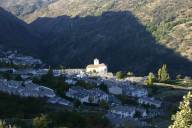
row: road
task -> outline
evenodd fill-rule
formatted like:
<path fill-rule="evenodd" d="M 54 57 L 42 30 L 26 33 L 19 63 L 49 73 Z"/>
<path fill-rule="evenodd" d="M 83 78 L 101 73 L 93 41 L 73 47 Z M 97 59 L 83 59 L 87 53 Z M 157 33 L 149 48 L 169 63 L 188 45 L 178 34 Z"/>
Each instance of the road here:
<path fill-rule="evenodd" d="M 176 85 L 167 84 L 163 83 L 154 83 L 154 85 L 166 87 L 170 87 L 176 89 L 180 89 L 190 91 L 192 91 L 192 87 L 184 87 Z"/>

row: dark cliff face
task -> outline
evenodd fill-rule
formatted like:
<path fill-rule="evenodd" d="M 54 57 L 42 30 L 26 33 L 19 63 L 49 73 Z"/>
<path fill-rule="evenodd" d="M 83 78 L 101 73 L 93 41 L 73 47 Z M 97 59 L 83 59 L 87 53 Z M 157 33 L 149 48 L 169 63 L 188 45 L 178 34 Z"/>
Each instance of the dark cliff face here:
<path fill-rule="evenodd" d="M 0 9 L 0 45 L 1 47 L 10 48 L 17 48 L 24 51 L 29 53 L 37 50 L 35 47 L 36 43 L 38 43 L 38 42 L 37 35 L 36 37 L 28 27 L 28 25 L 24 22 L 20 20 L 14 16 L 10 13 L 6 11 L 1 8 Z"/>

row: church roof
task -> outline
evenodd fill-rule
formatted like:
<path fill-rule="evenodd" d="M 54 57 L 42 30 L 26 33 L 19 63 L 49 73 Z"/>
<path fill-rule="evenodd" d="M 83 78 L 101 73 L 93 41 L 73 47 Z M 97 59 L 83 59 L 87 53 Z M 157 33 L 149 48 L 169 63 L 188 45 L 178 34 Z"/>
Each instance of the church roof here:
<path fill-rule="evenodd" d="M 103 63 L 101 64 L 96 64 L 98 65 L 91 64 L 86 67 L 87 68 L 94 68 L 105 67 L 107 66 Z"/>

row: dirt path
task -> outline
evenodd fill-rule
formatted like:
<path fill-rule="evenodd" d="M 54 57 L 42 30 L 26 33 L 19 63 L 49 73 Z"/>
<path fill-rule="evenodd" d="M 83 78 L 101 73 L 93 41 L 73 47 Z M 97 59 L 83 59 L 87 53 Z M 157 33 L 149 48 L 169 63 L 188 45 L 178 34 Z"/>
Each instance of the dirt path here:
<path fill-rule="evenodd" d="M 171 87 L 175 89 L 179 89 L 192 91 L 192 87 L 185 87 L 174 85 L 162 83 L 154 83 L 154 85 L 166 87 Z"/>

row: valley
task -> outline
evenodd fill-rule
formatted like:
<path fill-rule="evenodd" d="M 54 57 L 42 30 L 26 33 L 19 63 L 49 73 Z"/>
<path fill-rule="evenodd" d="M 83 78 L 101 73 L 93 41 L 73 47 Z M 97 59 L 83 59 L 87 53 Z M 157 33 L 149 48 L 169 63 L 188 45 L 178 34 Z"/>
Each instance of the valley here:
<path fill-rule="evenodd" d="M 192 97 L 191 93 L 192 89 L 192 0 L 84 0 L 0 0 L 0 127 L 5 128 L 118 128 L 192 128 Z"/>
<path fill-rule="evenodd" d="M 2 45 L 22 49 L 22 52 L 41 58 L 44 61 L 54 66 L 64 65 L 66 67 L 81 67 L 87 63 L 92 59 L 96 57 L 103 58 L 109 66 L 110 70 L 115 71 L 121 70 L 134 72 L 139 75 L 145 75 L 150 71 L 154 72 L 157 68 L 163 64 L 167 64 L 170 68 L 171 75 L 174 77 L 178 74 L 185 75 L 190 75 L 191 66 L 190 51 L 191 29 L 190 24 L 190 3 L 187 4 L 188 1 L 180 2 L 173 1 L 167 5 L 170 9 L 174 5 L 176 10 L 182 10 L 185 6 L 189 9 L 187 12 L 183 11 L 186 14 L 181 15 L 179 11 L 170 10 L 166 8 L 163 1 L 158 2 L 141 0 L 137 1 L 129 1 L 127 2 L 122 0 L 118 1 L 97 1 L 95 5 L 92 1 L 85 1 L 81 0 L 77 1 L 57 1 L 48 3 L 28 14 L 17 16 L 21 19 L 18 19 L 12 15 L 11 17 L 22 23 L 22 25 L 13 25 L 16 26 L 24 26 L 24 28 L 12 28 L 15 32 L 9 34 L 10 38 L 2 39 Z M 162 14 L 158 14 L 159 10 L 158 5 L 162 8 Z M 27 31 L 24 36 L 20 31 L 24 29 Z M 30 21 L 25 17 L 34 17 L 34 19 Z M 178 31 L 183 31 L 183 36 L 179 35 Z M 5 38 L 6 37 L 5 32 L 0 35 Z M 143 7 L 143 10 L 145 15 L 140 14 Z M 20 20 L 28 21 L 28 24 L 24 22 Z M 10 29 L 8 28 L 1 28 L 4 30 Z M 163 12 L 170 12 L 170 14 L 165 13 Z M 85 6 L 84 11 L 82 6 Z M 74 7 L 78 4 L 76 8 L 78 11 Z M 176 17 L 175 18 L 171 20 L 172 17 Z M 11 9 L 5 9 L 11 11 Z"/>

